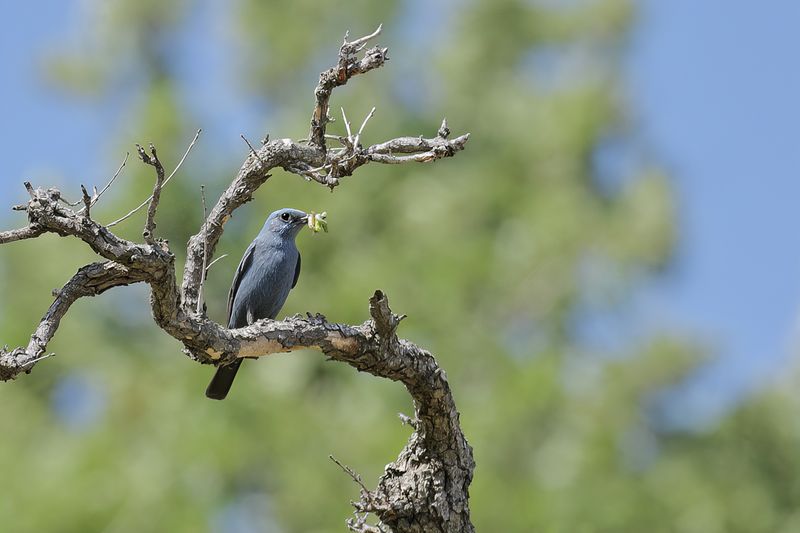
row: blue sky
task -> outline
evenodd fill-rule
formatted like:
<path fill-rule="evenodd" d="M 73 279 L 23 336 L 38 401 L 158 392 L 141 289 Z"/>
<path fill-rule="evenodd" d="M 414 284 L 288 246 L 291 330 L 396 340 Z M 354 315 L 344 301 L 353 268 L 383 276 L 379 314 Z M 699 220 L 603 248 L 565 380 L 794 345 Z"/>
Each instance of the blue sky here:
<path fill-rule="evenodd" d="M 643 330 L 667 327 L 690 334 L 717 351 L 721 357 L 673 395 L 670 415 L 678 426 L 698 412 L 702 421 L 786 366 L 795 330 L 800 299 L 800 253 L 791 228 L 800 227 L 800 210 L 795 205 L 800 195 L 800 137 L 796 132 L 800 123 L 800 69 L 796 68 L 800 39 L 800 2 L 779 0 L 762 3 L 725 0 L 642 0 L 626 63 L 627 89 L 643 141 L 673 176 L 679 204 L 679 244 L 675 262 L 667 273 L 641 291 L 634 306 Z M 5 14 L 15 21 L 0 32 L 0 58 L 4 67 L 0 87 L 0 157 L 4 163 L 0 181 L 13 198 L 2 198 L 2 206 L 25 200 L 20 182 L 27 178 L 57 184 L 63 180 L 102 183 L 123 155 L 111 153 L 108 132 L 120 131 L 116 112 L 66 97 L 42 84 L 40 69 L 42 57 L 65 39 L 79 13 L 73 2 L 15 2 Z M 212 87 L 212 98 L 227 116 L 238 116 L 231 92 Z M 238 133 L 252 129 L 240 121 L 231 129 L 231 149 L 239 144 Z M 210 44 L 209 60 L 223 60 Z M 0 213 L 0 220 L 12 223 L 6 213 Z"/>
<path fill-rule="evenodd" d="M 642 305 L 654 323 L 670 323 L 693 333 L 719 351 L 721 357 L 676 396 L 675 418 L 679 418 L 698 408 L 713 413 L 742 392 L 772 376 L 787 365 L 795 334 L 800 296 L 800 249 L 792 228 L 800 226 L 800 175 L 800 104 L 800 71 L 797 67 L 797 51 L 800 47 L 800 3 L 792 0 L 753 2 L 722 0 L 650 0 L 641 3 L 639 21 L 631 45 L 628 66 L 629 89 L 643 135 L 673 176 L 678 195 L 680 239 L 676 260 L 669 274 L 644 293 Z"/>

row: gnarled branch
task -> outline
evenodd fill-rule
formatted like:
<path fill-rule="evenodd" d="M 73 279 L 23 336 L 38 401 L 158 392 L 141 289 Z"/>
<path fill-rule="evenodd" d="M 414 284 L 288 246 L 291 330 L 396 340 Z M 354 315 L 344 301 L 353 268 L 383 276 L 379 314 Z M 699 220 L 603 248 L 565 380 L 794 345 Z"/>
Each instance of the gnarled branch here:
<path fill-rule="evenodd" d="M 29 225 L 18 229 L 0 232 L 0 244 L 4 244 L 20 240 L 35 238 L 45 233 L 45 229 L 36 225 Z"/>
<path fill-rule="evenodd" d="M 156 224 L 155 221 L 155 216 L 160 199 L 161 192 L 165 179 L 165 172 L 163 166 L 158 158 L 156 149 L 151 142 L 149 155 L 140 145 L 136 145 L 138 154 L 143 162 L 154 167 L 156 171 L 156 179 L 148 208 L 143 237 L 146 243 L 153 245 L 155 242 L 154 232 Z M 88 215 L 88 207 L 87 209 L 87 217 Z"/>
<path fill-rule="evenodd" d="M 80 268 L 74 276 L 59 290 L 54 291 L 55 300 L 43 317 L 26 348 L 18 348 L 9 352 L 5 349 L 0 350 L 0 381 L 11 379 L 21 372 L 29 372 L 45 351 L 47 345 L 54 335 L 63 317 L 74 302 L 81 297 L 98 295 L 113 287 L 128 285 L 145 280 L 141 273 L 130 270 L 118 263 L 107 261 L 93 263 Z"/>
<path fill-rule="evenodd" d="M 325 137 L 326 124 L 332 120 L 328 115 L 330 97 L 334 88 L 344 85 L 352 77 L 380 67 L 388 60 L 388 48 L 375 47 L 368 50 L 360 60 L 355 57 L 366 45 L 368 41 L 378 36 L 383 28 L 381 24 L 372 34 L 348 42 L 349 33 L 345 35 L 343 43 L 339 51 L 338 64 L 320 74 L 319 82 L 315 90 L 315 106 L 312 114 L 309 141 L 324 152 L 326 150 Z"/>
<path fill-rule="evenodd" d="M 392 313 L 386 297 L 378 290 L 370 300 L 370 320 L 360 325 L 333 324 L 320 315 L 296 316 L 280 321 L 262 320 L 245 328 L 230 330 L 208 319 L 199 301 L 202 281 L 227 222 L 238 207 L 251 200 L 257 189 L 270 177 L 270 170 L 279 167 L 332 188 L 362 165 L 372 162 L 385 163 L 428 162 L 451 156 L 464 149 L 469 134 L 450 139 L 444 120 L 435 137 L 400 137 L 364 148 L 359 142 L 374 108 L 354 135 L 348 124 L 347 137 L 337 137 L 342 148 L 328 150 L 325 144 L 329 102 L 333 89 L 346 83 L 352 77 L 384 65 L 388 49 L 375 47 L 356 57 L 380 31 L 380 27 L 372 34 L 349 42 L 346 37 L 340 49 L 337 65 L 322 73 L 316 91 L 309 140 L 265 140 L 258 150 L 252 147 L 237 174 L 205 218 L 200 230 L 189 239 L 182 283 L 178 289 L 173 255 L 166 242 L 155 237 L 155 216 L 163 187 L 176 171 L 165 179 L 163 167 L 152 144 L 149 153 L 137 145 L 141 160 L 156 169 L 156 181 L 145 220 L 144 244 L 118 238 L 109 228 L 137 211 L 105 226 L 89 218 L 91 206 L 108 187 L 91 195 L 83 188 L 83 208 L 76 213 L 56 189 L 35 188 L 25 182 L 31 200 L 15 209 L 27 211 L 29 226 L 0 233 L 0 245 L 49 233 L 78 238 L 106 260 L 83 266 L 58 292 L 26 347 L 0 350 L 0 380 L 12 380 L 40 361 L 63 316 L 78 298 L 97 294 L 117 286 L 146 282 L 151 288 L 150 306 L 156 325 L 184 344 L 186 354 L 199 362 L 217 364 L 241 357 L 258 357 L 305 348 L 317 349 L 328 357 L 380 377 L 402 382 L 414 401 L 413 433 L 397 460 L 387 467 L 374 491 L 362 490 L 360 502 L 354 503 L 357 515 L 347 523 L 352 531 L 474 531 L 469 519 L 468 490 L 474 467 L 472 452 L 461 431 L 456 406 L 445 374 L 430 353 L 395 335 L 402 317 Z M 381 520 L 378 526 L 368 525 L 364 513 L 373 513 Z"/>

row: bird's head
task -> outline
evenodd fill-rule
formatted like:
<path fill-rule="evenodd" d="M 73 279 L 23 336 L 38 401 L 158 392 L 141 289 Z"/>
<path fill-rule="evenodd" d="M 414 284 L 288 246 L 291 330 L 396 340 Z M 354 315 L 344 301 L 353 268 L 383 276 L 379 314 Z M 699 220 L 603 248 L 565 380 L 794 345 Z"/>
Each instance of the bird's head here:
<path fill-rule="evenodd" d="M 308 214 L 300 210 L 288 208 L 284 208 L 271 213 L 267 219 L 263 229 L 277 235 L 294 238 L 307 223 L 308 219 Z"/>

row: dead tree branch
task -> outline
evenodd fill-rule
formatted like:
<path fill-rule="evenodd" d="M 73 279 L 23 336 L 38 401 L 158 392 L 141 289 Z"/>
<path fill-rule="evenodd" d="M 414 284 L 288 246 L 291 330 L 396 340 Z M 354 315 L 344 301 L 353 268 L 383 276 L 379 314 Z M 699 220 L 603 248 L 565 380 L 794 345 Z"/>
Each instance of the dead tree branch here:
<path fill-rule="evenodd" d="M 127 285 L 144 280 L 141 274 L 126 268 L 118 263 L 107 261 L 93 263 L 80 268 L 77 272 L 60 290 L 54 291 L 55 300 L 41 320 L 26 348 L 18 348 L 12 351 L 0 350 L 0 380 L 12 379 L 20 371 L 30 371 L 34 363 L 40 359 L 48 343 L 54 335 L 63 317 L 74 302 L 80 297 L 97 295 L 113 287 Z"/>
<path fill-rule="evenodd" d="M 154 167 L 156 171 L 156 179 L 152 195 L 151 196 L 146 219 L 145 227 L 143 231 L 143 238 L 147 244 L 154 244 L 155 240 L 154 233 L 156 224 L 155 221 L 155 216 L 160 199 L 161 191 L 164 184 L 165 174 L 163 166 L 158 158 L 156 149 L 152 143 L 150 145 L 150 155 L 148 155 L 140 145 L 136 145 L 138 154 L 143 162 Z"/>
<path fill-rule="evenodd" d="M 99 192 L 95 189 L 88 205 L 77 212 L 81 214 L 86 211 L 88 217 L 88 210 L 97 203 L 102 195 L 109 189 L 126 165 L 130 153 L 126 153 L 125 157 L 115 173 L 109 181 Z M 69 204 L 74 207 L 77 204 Z"/>
<path fill-rule="evenodd" d="M 0 244 L 4 244 L 20 240 L 35 238 L 43 234 L 46 230 L 39 226 L 32 224 L 19 229 L 0 232 Z"/>
<path fill-rule="evenodd" d="M 413 433 L 397 460 L 388 466 L 374 491 L 362 486 L 361 500 L 354 504 L 358 516 L 347 523 L 352 531 L 427 531 L 472 532 L 467 497 L 474 467 L 472 452 L 460 428 L 459 415 L 445 374 L 430 353 L 395 335 L 402 316 L 393 314 L 384 295 L 378 290 L 370 300 L 370 320 L 360 325 L 336 324 L 319 315 L 295 316 L 281 321 L 263 320 L 244 328 L 230 330 L 208 319 L 201 302 L 203 281 L 226 223 L 238 207 L 247 203 L 276 166 L 332 188 L 357 168 L 371 162 L 391 164 L 434 161 L 463 151 L 469 134 L 450 139 L 445 121 L 434 138 L 400 137 L 364 148 L 359 142 L 374 108 L 354 135 L 347 122 L 347 137 L 337 137 L 343 147 L 329 151 L 325 144 L 330 96 L 334 88 L 345 84 L 352 77 L 382 66 L 387 59 L 387 48 L 372 47 L 360 58 L 356 57 L 380 31 L 380 26 L 373 34 L 341 44 L 337 65 L 319 75 L 309 141 L 265 140 L 257 150 L 245 138 L 250 150 L 234 179 L 208 213 L 198 233 L 189 239 L 182 281 L 178 288 L 173 255 L 167 242 L 155 238 L 155 217 L 164 185 L 174 176 L 196 141 L 199 131 L 173 173 L 167 178 L 154 146 L 136 148 L 141 160 L 157 170 L 153 194 L 134 211 L 105 226 L 90 218 L 90 208 L 110 185 L 91 195 L 83 188 L 84 207 L 77 212 L 65 205 L 59 190 L 36 188 L 25 182 L 30 199 L 26 205 L 14 207 L 27 212 L 28 226 L 0 233 L 0 245 L 49 233 L 78 238 L 105 260 L 82 267 L 60 290 L 25 347 L 0 349 L 0 380 L 11 380 L 31 370 L 44 356 L 46 348 L 71 305 L 79 298 L 99 294 L 114 287 L 141 282 L 149 284 L 151 312 L 157 325 L 184 345 L 186 354 L 199 362 L 217 364 L 241 357 L 258 357 L 306 348 L 318 350 L 328 357 L 374 375 L 403 383 L 414 401 Z M 142 244 L 117 237 L 110 229 L 149 202 Z M 367 525 L 365 513 L 374 514 L 381 522 L 376 526 Z"/>
<path fill-rule="evenodd" d="M 333 89 L 347 83 L 352 77 L 380 67 L 388 60 L 388 49 L 376 46 L 366 51 L 361 59 L 355 57 L 366 45 L 368 41 L 378 36 L 383 28 L 381 24 L 373 33 L 353 41 L 348 41 L 347 33 L 340 48 L 337 65 L 334 66 L 320 74 L 319 82 L 315 90 L 315 105 L 312 115 L 309 141 L 324 152 L 326 150 L 325 139 L 326 124 L 332 120 L 328 115 L 329 107 L 329 102 Z"/>

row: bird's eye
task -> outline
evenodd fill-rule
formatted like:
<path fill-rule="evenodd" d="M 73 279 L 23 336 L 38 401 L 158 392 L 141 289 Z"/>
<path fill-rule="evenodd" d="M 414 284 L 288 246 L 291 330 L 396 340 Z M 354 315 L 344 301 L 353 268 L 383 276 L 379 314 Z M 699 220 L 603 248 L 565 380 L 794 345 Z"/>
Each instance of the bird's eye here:
<path fill-rule="evenodd" d="M 282 220 L 287 222 L 290 220 L 291 216 L 289 213 L 284 213 L 280 216 Z"/>

